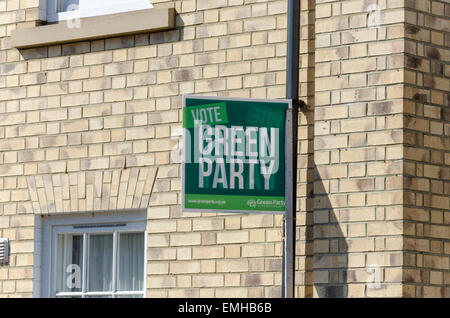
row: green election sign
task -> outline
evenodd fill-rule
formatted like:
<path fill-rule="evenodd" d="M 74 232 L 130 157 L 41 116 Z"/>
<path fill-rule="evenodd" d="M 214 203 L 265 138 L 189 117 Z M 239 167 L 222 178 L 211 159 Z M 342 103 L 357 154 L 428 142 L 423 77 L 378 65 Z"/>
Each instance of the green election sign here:
<path fill-rule="evenodd" d="M 183 196 L 183 211 L 190 212 L 285 213 L 285 142 L 286 110 L 292 106 L 289 100 L 264 100 L 210 97 L 189 95 L 183 97 L 183 176 L 182 180 Z"/>

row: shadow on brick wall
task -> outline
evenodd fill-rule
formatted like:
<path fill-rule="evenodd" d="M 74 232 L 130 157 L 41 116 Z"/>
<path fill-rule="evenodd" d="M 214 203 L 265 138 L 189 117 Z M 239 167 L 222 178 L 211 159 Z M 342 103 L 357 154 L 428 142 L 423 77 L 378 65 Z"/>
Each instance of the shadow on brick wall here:
<path fill-rule="evenodd" d="M 339 213 L 333 209 L 333 204 L 328 196 L 330 189 L 326 187 L 321 177 L 316 168 L 315 169 L 314 194 L 314 214 L 313 235 L 314 239 L 313 248 L 314 252 L 313 261 L 313 279 L 315 292 L 313 297 L 326 298 L 344 298 L 348 296 L 348 285 L 347 281 L 348 265 L 348 246 L 346 242 L 347 235 L 342 231 L 347 227 L 341 227 Z"/>

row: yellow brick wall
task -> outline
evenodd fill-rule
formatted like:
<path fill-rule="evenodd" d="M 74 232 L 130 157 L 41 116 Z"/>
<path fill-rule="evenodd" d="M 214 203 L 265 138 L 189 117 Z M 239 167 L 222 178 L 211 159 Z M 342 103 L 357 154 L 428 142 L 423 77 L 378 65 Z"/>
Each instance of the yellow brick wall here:
<path fill-rule="evenodd" d="M 9 46 L 9 36 L 14 28 L 35 26 L 37 16 L 37 1 L 0 1 L 0 237 L 9 237 L 11 244 L 10 265 L 0 267 L 0 297 L 30 297 L 33 291 L 34 215 L 94 210 L 148 207 L 147 297 L 276 297 L 281 295 L 281 216 L 242 215 L 180 214 L 181 167 L 171 154 L 177 147 L 181 134 L 181 94 L 197 94 L 260 98 L 285 98 L 286 1 L 245 1 L 241 0 L 217 1 L 153 1 L 154 5 L 174 4 L 177 12 L 175 30 L 17 51 Z M 141 188 L 152 189 L 151 195 Z"/>
<path fill-rule="evenodd" d="M 316 0 L 316 58 L 314 159 L 316 166 L 314 190 L 315 198 L 313 237 L 314 295 L 318 297 L 449 297 L 449 258 L 447 246 L 450 238 L 449 207 L 449 160 L 445 161 L 450 149 L 448 107 L 449 77 L 449 4 L 442 1 L 322 1 Z"/>
<path fill-rule="evenodd" d="M 316 61 L 314 149 L 315 172 L 314 193 L 314 278 L 314 297 L 377 297 L 384 296 L 397 297 L 402 295 L 402 217 L 403 195 L 401 177 L 403 173 L 402 148 L 403 139 L 402 98 L 404 69 L 393 62 L 403 58 L 405 41 L 402 34 L 394 31 L 403 26 L 405 11 L 403 1 L 316 1 Z M 372 265 L 377 266 L 380 286 L 371 286 L 367 284 L 371 274 L 369 269 Z"/>
<path fill-rule="evenodd" d="M 450 13 L 450 4 L 446 1 L 424 1 L 410 6 L 411 23 L 407 24 L 404 33 L 406 40 L 406 56 L 403 62 L 405 67 L 405 111 L 404 123 L 405 127 L 404 170 L 405 205 L 404 214 L 405 223 L 404 230 L 404 296 L 409 297 L 450 297 L 450 29 L 449 25 Z"/>

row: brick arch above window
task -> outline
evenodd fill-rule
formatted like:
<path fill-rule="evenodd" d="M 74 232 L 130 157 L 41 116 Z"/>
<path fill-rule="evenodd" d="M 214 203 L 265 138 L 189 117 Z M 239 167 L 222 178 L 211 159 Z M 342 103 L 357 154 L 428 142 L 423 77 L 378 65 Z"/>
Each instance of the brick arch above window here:
<path fill-rule="evenodd" d="M 74 173 L 63 173 L 59 174 L 31 176 L 27 177 L 28 188 L 33 211 L 36 214 L 42 214 L 87 211 L 98 211 L 145 208 L 151 205 L 151 197 L 158 169 L 154 167 L 137 167 L 129 169 L 96 171 L 82 171 Z"/>

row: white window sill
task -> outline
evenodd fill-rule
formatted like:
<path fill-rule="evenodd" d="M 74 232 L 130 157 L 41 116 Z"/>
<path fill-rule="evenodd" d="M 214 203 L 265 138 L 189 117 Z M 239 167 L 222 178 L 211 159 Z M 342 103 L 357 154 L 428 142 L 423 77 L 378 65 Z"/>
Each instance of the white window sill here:
<path fill-rule="evenodd" d="M 91 17 L 82 18 L 78 21 L 69 20 L 60 22 L 56 24 L 52 24 L 31 28 L 13 30 L 11 37 L 11 46 L 20 49 L 52 45 L 105 38 L 128 35 L 169 30 L 175 28 L 175 12 L 174 8 L 163 8 L 157 9 L 140 10 L 115 14 Z"/>

